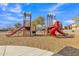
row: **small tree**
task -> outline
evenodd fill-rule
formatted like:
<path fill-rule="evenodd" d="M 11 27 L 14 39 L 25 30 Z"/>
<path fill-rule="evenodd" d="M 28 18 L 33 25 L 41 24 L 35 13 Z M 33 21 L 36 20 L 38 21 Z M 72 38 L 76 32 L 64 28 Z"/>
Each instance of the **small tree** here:
<path fill-rule="evenodd" d="M 37 30 L 37 26 L 40 25 L 43 27 L 44 24 L 45 26 L 45 20 L 42 16 L 38 16 L 33 22 L 32 20 L 32 26 L 36 27 L 35 28 L 35 32 Z M 41 29 L 42 29 L 42 28 L 41 27 Z"/>
<path fill-rule="evenodd" d="M 33 22 L 32 20 L 32 25 L 36 27 L 37 25 L 41 25 L 41 26 L 45 25 L 45 20 L 42 16 L 38 16 L 37 19 L 36 18 Z"/>
<path fill-rule="evenodd" d="M 17 23 L 14 25 L 16 28 L 20 28 L 21 27 L 21 23 Z"/>
<path fill-rule="evenodd" d="M 37 26 L 39 24 L 37 19 L 36 18 L 33 22 L 32 20 L 32 26 L 34 26 L 36 30 L 36 25 Z"/>
<path fill-rule="evenodd" d="M 37 19 L 39 24 L 43 26 L 45 24 L 45 20 L 42 16 L 38 16 L 38 18 Z"/>

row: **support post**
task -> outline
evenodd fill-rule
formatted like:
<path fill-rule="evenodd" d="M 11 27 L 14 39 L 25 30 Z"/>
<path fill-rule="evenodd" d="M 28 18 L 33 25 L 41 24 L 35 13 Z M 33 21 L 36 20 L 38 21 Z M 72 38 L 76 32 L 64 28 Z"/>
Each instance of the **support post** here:
<path fill-rule="evenodd" d="M 27 36 L 25 35 L 26 31 L 25 27 L 26 23 L 26 13 L 24 13 L 23 18 L 23 36 Z"/>
<path fill-rule="evenodd" d="M 32 29 L 31 26 L 32 28 L 31 19 L 31 13 L 30 15 L 30 36 L 32 36 Z"/>
<path fill-rule="evenodd" d="M 51 23 L 53 19 L 52 20 L 53 15 L 52 14 L 48 14 L 47 17 L 47 36 L 49 33 L 49 26 L 50 28 L 52 24 Z"/>

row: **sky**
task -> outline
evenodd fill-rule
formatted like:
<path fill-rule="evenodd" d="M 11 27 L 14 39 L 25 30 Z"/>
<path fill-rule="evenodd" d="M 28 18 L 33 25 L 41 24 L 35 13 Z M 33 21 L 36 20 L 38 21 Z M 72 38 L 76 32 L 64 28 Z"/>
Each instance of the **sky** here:
<path fill-rule="evenodd" d="M 48 13 L 50 13 L 55 14 L 57 19 L 65 26 L 69 25 L 75 22 L 72 20 L 72 19 L 79 16 L 79 4 L 77 3 L 0 3 L 0 28 L 4 28 L 13 26 L 15 23 L 22 23 L 23 19 L 23 13 L 26 12 L 31 12 L 32 16 L 32 20 L 36 19 L 38 16 L 43 16 L 45 19 L 46 21 L 46 17 Z"/>

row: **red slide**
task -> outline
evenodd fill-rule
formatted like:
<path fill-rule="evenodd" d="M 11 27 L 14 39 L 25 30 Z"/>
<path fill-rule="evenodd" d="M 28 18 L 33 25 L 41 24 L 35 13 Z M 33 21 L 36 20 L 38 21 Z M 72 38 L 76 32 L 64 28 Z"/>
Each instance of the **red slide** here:
<path fill-rule="evenodd" d="M 54 26 L 50 31 L 50 35 L 55 36 L 56 36 L 56 32 L 60 27 L 61 25 L 59 21 L 58 20 L 57 25 Z"/>
<path fill-rule="evenodd" d="M 61 24 L 59 21 L 56 26 L 53 27 L 50 31 L 50 35 L 55 36 L 56 36 L 56 31 L 63 35 L 65 35 L 65 34 L 61 28 L 60 30 Z"/>
<path fill-rule="evenodd" d="M 59 28 L 59 26 L 56 26 L 50 30 L 50 35 L 55 36 L 56 36 L 56 32 Z"/>
<path fill-rule="evenodd" d="M 12 36 L 13 35 L 23 28 L 23 27 L 20 28 L 14 31 L 10 34 L 6 35 L 8 36 Z"/>

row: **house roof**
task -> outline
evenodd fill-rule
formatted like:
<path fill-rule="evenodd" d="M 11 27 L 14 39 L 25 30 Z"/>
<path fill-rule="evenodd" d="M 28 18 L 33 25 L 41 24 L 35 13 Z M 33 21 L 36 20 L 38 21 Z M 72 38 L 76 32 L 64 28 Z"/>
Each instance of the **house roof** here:
<path fill-rule="evenodd" d="M 71 20 L 78 21 L 79 21 L 79 17 L 75 18 L 74 18 Z"/>

